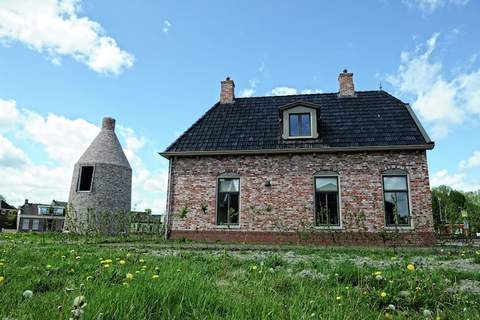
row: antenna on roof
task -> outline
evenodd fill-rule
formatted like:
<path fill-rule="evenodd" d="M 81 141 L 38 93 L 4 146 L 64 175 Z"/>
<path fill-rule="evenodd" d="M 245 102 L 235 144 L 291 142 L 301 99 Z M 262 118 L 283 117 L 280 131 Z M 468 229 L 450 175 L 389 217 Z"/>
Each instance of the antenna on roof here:
<path fill-rule="evenodd" d="M 381 80 L 379 83 L 379 90 L 382 91 L 383 90 Z"/>

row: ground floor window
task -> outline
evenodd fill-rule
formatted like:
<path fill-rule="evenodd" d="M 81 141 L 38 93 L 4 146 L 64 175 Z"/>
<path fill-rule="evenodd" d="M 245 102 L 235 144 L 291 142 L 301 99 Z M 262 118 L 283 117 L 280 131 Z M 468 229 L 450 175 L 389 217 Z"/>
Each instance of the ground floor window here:
<path fill-rule="evenodd" d="M 321 177 L 315 177 L 315 222 L 317 226 L 340 226 L 339 207 L 338 176 L 323 176 Z"/>
<path fill-rule="evenodd" d="M 239 225 L 239 209 L 240 187 L 240 178 L 219 178 L 218 181 L 217 208 L 217 225 Z"/>
<path fill-rule="evenodd" d="M 29 226 L 30 220 L 28 219 L 22 219 L 22 230 L 29 230 Z"/>
<path fill-rule="evenodd" d="M 410 226 L 410 215 L 407 177 L 407 175 L 384 175 L 383 178 L 384 201 L 385 211 L 385 220 L 387 226 Z"/>
<path fill-rule="evenodd" d="M 32 230 L 34 231 L 38 231 L 39 229 L 39 219 L 33 219 L 32 222 Z"/>

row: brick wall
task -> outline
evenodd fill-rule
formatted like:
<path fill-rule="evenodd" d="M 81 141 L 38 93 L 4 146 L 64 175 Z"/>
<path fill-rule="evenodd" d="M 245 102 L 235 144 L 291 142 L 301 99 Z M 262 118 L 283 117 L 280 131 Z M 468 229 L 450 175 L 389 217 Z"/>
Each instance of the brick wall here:
<path fill-rule="evenodd" d="M 395 168 L 405 169 L 408 173 L 412 222 L 412 228 L 400 231 L 400 240 L 406 243 L 417 244 L 430 244 L 434 242 L 431 202 L 426 155 L 426 151 L 391 151 L 389 152 L 369 152 L 341 153 L 230 156 L 178 157 L 173 160 L 172 171 L 170 209 L 171 235 L 175 238 L 182 237 L 207 240 L 223 240 L 265 242 L 299 242 L 299 235 L 309 234 L 311 239 L 317 237 L 316 242 L 329 242 L 331 231 L 314 227 L 314 197 L 313 174 L 318 171 L 334 171 L 339 174 L 340 188 L 340 210 L 342 229 L 334 231 L 338 238 L 344 239 L 344 243 L 352 242 L 378 243 L 385 240 L 385 232 L 392 232 L 385 228 L 381 174 L 385 170 Z M 234 173 L 239 175 L 241 180 L 240 207 L 240 228 L 228 230 L 216 225 L 216 189 L 218 176 L 224 173 Z M 185 219 L 180 217 L 180 211 L 183 207 L 188 209 Z M 203 202 L 209 205 L 205 214 L 201 207 Z M 267 180 L 271 182 L 271 186 L 264 185 Z"/>

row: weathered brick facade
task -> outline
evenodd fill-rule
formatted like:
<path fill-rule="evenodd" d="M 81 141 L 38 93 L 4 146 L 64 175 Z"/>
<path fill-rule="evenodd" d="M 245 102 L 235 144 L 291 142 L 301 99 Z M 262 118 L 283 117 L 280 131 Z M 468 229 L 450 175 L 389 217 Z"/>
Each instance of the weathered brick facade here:
<path fill-rule="evenodd" d="M 398 241 L 406 245 L 429 245 L 434 243 L 431 201 L 426 154 L 425 150 L 404 151 L 348 152 L 307 154 L 230 155 L 222 156 L 176 157 L 172 159 L 169 207 L 170 234 L 172 238 L 186 238 L 200 240 L 218 240 L 256 242 L 299 242 L 357 244 L 387 244 Z M 395 231 L 385 227 L 382 181 L 382 172 L 394 168 L 404 169 L 408 174 L 412 226 Z M 314 174 L 319 171 L 335 171 L 339 176 L 341 229 L 327 229 L 314 226 Z M 227 229 L 216 224 L 216 192 L 218 176 L 225 173 L 233 173 L 240 176 L 240 226 Z M 186 216 L 181 218 L 182 207 L 187 209 Z M 208 205 L 206 212 L 201 208 L 203 203 Z"/>

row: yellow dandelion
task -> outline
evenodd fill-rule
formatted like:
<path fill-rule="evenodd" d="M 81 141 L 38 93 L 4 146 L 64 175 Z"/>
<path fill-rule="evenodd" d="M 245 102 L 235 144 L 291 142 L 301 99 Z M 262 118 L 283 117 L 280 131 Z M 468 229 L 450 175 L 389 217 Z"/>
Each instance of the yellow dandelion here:
<path fill-rule="evenodd" d="M 257 270 L 257 266 L 255 265 L 250 268 L 254 271 Z"/>
<path fill-rule="evenodd" d="M 156 279 L 159 278 L 159 275 L 156 274 L 152 276 L 152 279 Z"/>
<path fill-rule="evenodd" d="M 129 280 L 133 280 L 134 276 L 132 273 L 127 273 L 126 275 L 126 279 Z"/>
<path fill-rule="evenodd" d="M 5 281 L 5 277 L 4 276 L 0 276 L 0 284 L 1 284 Z"/>
<path fill-rule="evenodd" d="M 381 271 L 377 271 L 373 274 L 376 276 L 380 275 L 383 273 Z"/>
<path fill-rule="evenodd" d="M 124 260 L 120 260 L 119 263 L 121 265 L 125 265 L 126 263 L 126 261 Z"/>
<path fill-rule="evenodd" d="M 387 295 L 387 293 L 385 292 L 381 292 L 380 296 L 381 298 L 385 298 Z"/>
<path fill-rule="evenodd" d="M 343 298 L 341 296 L 337 296 L 336 299 L 338 301 L 339 301 Z"/>
<path fill-rule="evenodd" d="M 413 263 L 409 263 L 407 266 L 407 270 L 410 271 L 414 271 L 415 269 L 415 265 Z"/>
<path fill-rule="evenodd" d="M 111 265 L 107 263 L 103 265 L 105 269 L 106 268 L 109 268 Z"/>

